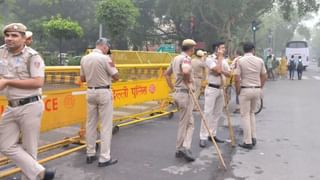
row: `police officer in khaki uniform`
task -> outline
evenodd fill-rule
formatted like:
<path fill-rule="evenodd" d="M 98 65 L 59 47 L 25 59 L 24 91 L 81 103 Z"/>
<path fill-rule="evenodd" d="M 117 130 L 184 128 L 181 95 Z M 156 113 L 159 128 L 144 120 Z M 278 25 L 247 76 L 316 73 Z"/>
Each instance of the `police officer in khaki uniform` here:
<path fill-rule="evenodd" d="M 206 66 L 203 60 L 204 55 L 205 55 L 203 51 L 199 49 L 200 50 L 196 50 L 195 55 L 196 57 L 191 61 L 192 63 L 192 67 L 194 79 L 195 92 L 195 96 L 198 98 L 200 97 L 202 81 L 205 80 L 205 70 Z"/>
<path fill-rule="evenodd" d="M 263 87 L 267 78 L 267 72 L 265 67 L 264 62 L 261 58 L 259 58 L 254 55 L 255 49 L 254 45 L 251 43 L 246 43 L 242 46 L 245 53 L 243 57 L 238 60 L 238 67 L 236 70 L 236 91 L 239 96 L 240 100 L 240 108 L 241 118 L 244 134 L 243 140 L 243 144 L 239 144 L 240 147 L 248 149 L 252 149 L 257 143 L 256 138 L 256 127 L 255 114 L 254 114 L 256 107 L 256 103 L 261 97 Z"/>
<path fill-rule="evenodd" d="M 8 99 L 8 106 L 4 112 L 0 124 L 0 152 L 9 157 L 16 165 L 22 169 L 23 175 L 22 179 L 27 179 L 32 180 L 41 179 L 50 180 L 54 178 L 55 173 L 47 170 L 37 162 L 37 152 L 41 121 L 44 107 L 43 102 L 41 99 L 41 88 L 44 83 L 44 70 L 45 66 L 42 58 L 36 51 L 29 47 L 25 46 L 26 35 L 25 35 L 27 27 L 20 23 L 13 23 L 4 27 L 3 31 L 5 38 L 5 45 L 0 47 L 0 90 L 4 90 L 6 98 Z M 22 135 L 22 147 L 17 144 L 20 131 Z"/>
<path fill-rule="evenodd" d="M 228 63 L 224 57 L 226 49 L 224 42 L 220 42 L 213 45 L 213 50 L 215 51 L 215 55 L 210 55 L 206 60 L 206 64 L 208 69 L 208 78 L 207 76 L 208 85 L 205 90 L 205 96 L 204 113 L 210 130 L 214 138 L 217 143 L 223 143 L 224 141 L 217 138 L 216 136 L 218 124 L 219 119 L 220 119 L 223 112 L 224 103 L 223 80 L 225 76 L 230 77 L 230 69 Z M 211 139 L 207 130 L 202 121 L 200 132 L 200 144 L 199 142 L 200 147 L 206 147 L 207 143 L 207 140 L 211 140 Z"/>
<path fill-rule="evenodd" d="M 117 163 L 117 159 L 111 159 L 110 152 L 111 140 L 112 136 L 113 118 L 113 109 L 111 84 L 112 80 L 119 80 L 118 72 L 114 64 L 107 54 L 107 53 L 110 48 L 110 44 L 106 38 L 100 38 L 96 43 L 96 48 L 89 54 L 85 56 L 81 59 L 81 69 L 80 74 L 82 82 L 87 82 L 87 118 L 86 132 L 87 148 L 87 163 L 90 164 L 97 159 L 96 152 L 97 128 L 99 118 L 100 116 L 101 124 L 100 132 L 101 140 L 101 149 L 98 166 L 103 167 L 111 165 Z"/>
<path fill-rule="evenodd" d="M 26 31 L 26 43 L 25 41 L 26 46 L 29 46 L 29 48 L 32 44 L 33 40 L 32 36 L 33 38 L 33 33 L 30 31 Z"/>
<path fill-rule="evenodd" d="M 175 90 L 173 97 L 175 102 L 177 105 L 180 113 L 178 130 L 176 146 L 176 158 L 183 158 L 189 162 L 196 160 L 192 155 L 191 148 L 192 137 L 194 129 L 194 121 L 192 113 L 194 105 L 193 104 L 192 98 L 189 93 L 189 89 L 192 89 L 193 77 L 192 71 L 191 60 L 190 56 L 194 54 L 194 49 L 196 42 L 190 39 L 187 39 L 182 42 L 182 53 L 174 58 L 166 72 L 165 76 L 167 81 L 170 88 Z M 175 80 L 175 84 L 174 86 L 171 80 L 171 75 L 174 74 Z"/>

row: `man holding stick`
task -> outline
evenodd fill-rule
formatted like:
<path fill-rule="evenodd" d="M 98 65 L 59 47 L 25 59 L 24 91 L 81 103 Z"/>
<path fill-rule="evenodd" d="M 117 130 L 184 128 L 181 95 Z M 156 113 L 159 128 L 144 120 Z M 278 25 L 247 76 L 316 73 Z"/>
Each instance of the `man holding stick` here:
<path fill-rule="evenodd" d="M 214 54 L 209 56 L 206 61 L 207 66 L 209 70 L 208 73 L 208 85 L 205 90 L 205 100 L 204 111 L 205 117 L 208 121 L 209 128 L 213 135 L 214 140 L 218 143 L 224 143 L 224 141 L 219 139 L 216 137 L 218 122 L 221 117 L 223 111 L 224 103 L 224 93 L 222 87 L 223 82 L 221 76 L 230 77 L 230 69 L 228 64 L 224 57 L 225 52 L 226 50 L 224 42 L 220 42 L 213 45 Z M 207 140 L 213 141 L 210 136 L 209 138 L 209 134 L 202 121 L 200 132 L 200 144 L 199 142 L 200 147 L 207 147 Z"/>
<path fill-rule="evenodd" d="M 193 103 L 192 98 L 189 94 L 189 89 L 193 89 L 192 85 L 193 81 L 191 61 L 191 57 L 190 56 L 194 54 L 194 49 L 196 45 L 196 42 L 190 39 L 187 39 L 182 42 L 182 53 L 174 58 L 166 72 L 165 75 L 168 85 L 172 90 L 174 89 L 173 99 L 178 107 L 180 115 L 176 146 L 176 154 L 175 154 L 177 158 L 184 158 L 186 161 L 191 162 L 195 160 L 190 149 L 191 149 L 191 145 L 194 128 L 194 120 L 192 114 L 194 104 Z M 173 85 L 171 78 L 171 74 L 174 74 L 175 80 L 175 85 Z"/>

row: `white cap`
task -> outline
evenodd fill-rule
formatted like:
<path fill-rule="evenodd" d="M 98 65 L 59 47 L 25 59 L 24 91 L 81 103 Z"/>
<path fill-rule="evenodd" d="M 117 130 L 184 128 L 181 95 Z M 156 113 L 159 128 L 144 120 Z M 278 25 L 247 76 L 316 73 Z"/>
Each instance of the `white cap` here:
<path fill-rule="evenodd" d="M 25 35 L 26 33 L 26 38 L 29 38 L 33 36 L 33 33 L 30 31 L 26 31 Z"/>
<path fill-rule="evenodd" d="M 182 42 L 182 46 L 196 46 L 196 42 L 194 40 L 190 39 L 186 39 Z"/>
<path fill-rule="evenodd" d="M 200 50 L 199 50 L 196 52 L 196 56 L 201 57 L 203 57 L 205 55 L 204 51 Z"/>

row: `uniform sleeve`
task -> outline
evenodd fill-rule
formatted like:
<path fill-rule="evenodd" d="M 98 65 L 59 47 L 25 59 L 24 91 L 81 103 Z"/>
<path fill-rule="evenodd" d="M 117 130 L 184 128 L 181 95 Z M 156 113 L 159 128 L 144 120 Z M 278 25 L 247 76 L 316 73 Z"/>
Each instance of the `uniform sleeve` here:
<path fill-rule="evenodd" d="M 170 74 L 170 76 L 173 72 L 173 64 L 172 66 L 173 62 L 172 61 L 167 69 L 167 74 Z"/>
<path fill-rule="evenodd" d="M 223 65 L 224 71 L 226 71 L 230 72 L 230 67 L 227 61 L 226 60 L 222 61 L 224 62 Z"/>
<path fill-rule="evenodd" d="M 107 57 L 106 66 L 106 70 L 109 75 L 113 76 L 118 73 L 118 71 L 115 66 L 115 65 L 112 60 L 112 59 L 107 56 L 105 57 Z"/>
<path fill-rule="evenodd" d="M 265 65 L 263 60 L 261 61 L 262 65 L 261 74 L 266 74 L 267 73 Z"/>
<path fill-rule="evenodd" d="M 212 69 L 216 67 L 217 65 L 212 58 L 207 58 L 206 63 L 206 64 L 209 69 Z"/>
<path fill-rule="evenodd" d="M 80 76 L 85 76 L 83 65 L 83 57 L 80 62 Z"/>
<path fill-rule="evenodd" d="M 237 66 L 235 70 L 235 75 L 239 75 L 240 77 L 241 73 L 241 64 L 239 60 L 237 62 Z"/>
<path fill-rule="evenodd" d="M 45 65 L 43 60 L 41 56 L 39 55 L 34 55 L 32 56 L 31 57 L 29 66 L 30 68 L 30 73 L 31 77 L 45 77 Z"/>

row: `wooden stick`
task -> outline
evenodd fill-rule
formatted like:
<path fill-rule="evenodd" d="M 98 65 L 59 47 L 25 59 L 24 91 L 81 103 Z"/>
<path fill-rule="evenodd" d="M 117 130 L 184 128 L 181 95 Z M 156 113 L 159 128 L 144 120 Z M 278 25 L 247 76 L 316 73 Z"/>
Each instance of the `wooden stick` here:
<path fill-rule="evenodd" d="M 221 74 L 220 78 L 223 89 L 224 99 L 224 108 L 227 118 L 228 123 L 229 131 L 231 142 L 231 146 L 234 147 L 236 146 L 234 133 L 233 127 L 232 125 L 230 116 L 228 106 L 228 98 L 226 90 L 224 84 L 224 80 Z"/>
<path fill-rule="evenodd" d="M 210 136 L 211 140 L 212 138 L 212 142 L 214 145 L 216 150 L 219 157 L 220 162 L 224 168 L 225 170 L 226 168 L 227 170 L 226 165 L 223 158 L 221 154 L 221 152 L 212 134 L 212 133 L 209 128 L 203 112 L 204 111 L 202 111 L 197 99 L 196 98 L 192 90 L 191 89 L 190 87 L 189 89 L 189 93 L 191 96 L 194 103 L 197 107 L 199 110 L 201 117 L 201 119 Z"/>
<path fill-rule="evenodd" d="M 229 131 L 231 142 L 232 147 L 235 147 L 236 146 L 234 132 L 233 127 L 232 125 L 230 116 L 228 106 L 227 99 L 228 97 L 225 89 L 223 87 L 224 99 L 224 109 L 227 117 L 228 123 Z"/>

